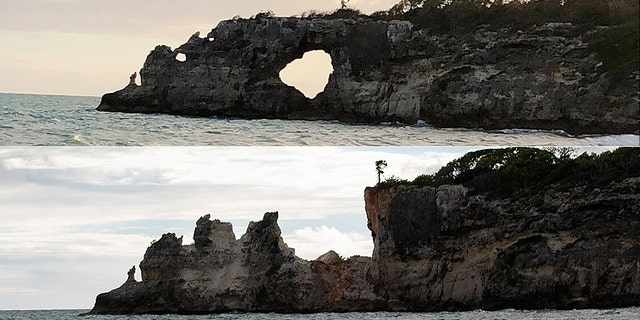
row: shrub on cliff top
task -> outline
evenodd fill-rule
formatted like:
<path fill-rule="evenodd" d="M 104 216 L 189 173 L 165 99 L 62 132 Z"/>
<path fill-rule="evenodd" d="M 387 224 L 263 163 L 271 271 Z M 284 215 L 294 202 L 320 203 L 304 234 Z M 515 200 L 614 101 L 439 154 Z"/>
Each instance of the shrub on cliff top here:
<path fill-rule="evenodd" d="M 525 27 L 535 25 L 540 25 L 550 22 L 568 22 L 576 24 L 603 25 L 619 25 L 638 19 L 638 0 L 533 0 L 529 1 L 519 0 L 507 1 L 495 0 L 403 0 L 387 11 L 376 12 L 371 16 L 380 19 L 396 19 L 409 20 L 419 27 L 428 28 L 435 32 L 469 31 L 482 24 L 487 24 L 496 27 L 510 26 L 515 27 Z"/>
<path fill-rule="evenodd" d="M 301 14 L 297 15 L 297 17 L 311 19 L 317 18 L 330 19 L 349 19 L 366 18 L 370 17 L 366 15 L 360 11 L 356 9 L 348 8 L 341 8 L 334 11 L 328 12 L 321 12 L 313 10 L 307 11 Z"/>
<path fill-rule="evenodd" d="M 476 193 L 482 193 L 494 198 L 509 197 L 521 192 L 536 194 L 548 190 L 550 186 L 566 189 L 579 186 L 602 187 L 614 181 L 621 181 L 627 178 L 640 176 L 640 148 L 620 148 L 614 151 L 608 151 L 599 155 L 585 153 L 573 159 L 562 152 L 554 154 L 553 150 L 545 150 L 533 148 L 506 148 L 504 149 L 484 149 L 468 153 L 462 157 L 451 162 L 443 167 L 434 175 L 419 175 L 411 184 L 419 186 L 438 186 L 446 184 L 460 184 L 470 188 Z"/>
<path fill-rule="evenodd" d="M 580 185 L 584 185 L 592 187 L 603 187 L 614 181 L 620 181 L 630 177 L 635 177 L 640 176 L 640 148 L 620 148 L 614 151 L 608 151 L 598 155 L 585 153 L 575 158 L 558 164 L 548 175 L 544 182 L 545 185 L 552 184 L 557 184 L 560 188 L 564 189 Z"/>
<path fill-rule="evenodd" d="M 624 24 L 611 27 L 598 33 L 591 50 L 596 53 L 603 63 L 604 69 L 608 72 L 613 83 L 619 83 L 619 80 L 626 78 L 629 74 L 629 70 L 637 70 L 640 63 L 640 33 L 639 35 L 640 25 L 638 19 L 636 19 Z"/>
<path fill-rule="evenodd" d="M 488 192 L 492 195 L 504 195 L 511 194 L 517 190 L 531 187 L 545 177 L 552 168 L 556 159 L 554 155 L 549 151 L 533 148 L 507 148 L 503 149 L 488 149 L 476 151 L 468 154 L 459 159 L 455 160 L 439 170 L 435 175 L 434 180 L 437 185 L 448 184 L 460 184 L 470 187 L 479 192 Z"/>
<path fill-rule="evenodd" d="M 381 188 L 388 188 L 401 185 L 408 185 L 412 183 L 408 180 L 404 179 L 394 176 L 392 176 L 380 182 L 376 185 L 376 187 Z"/>
<path fill-rule="evenodd" d="M 327 18 L 336 19 L 353 19 L 363 17 L 368 17 L 365 15 L 360 11 L 356 9 L 348 8 L 342 8 L 330 13 L 326 16 Z"/>

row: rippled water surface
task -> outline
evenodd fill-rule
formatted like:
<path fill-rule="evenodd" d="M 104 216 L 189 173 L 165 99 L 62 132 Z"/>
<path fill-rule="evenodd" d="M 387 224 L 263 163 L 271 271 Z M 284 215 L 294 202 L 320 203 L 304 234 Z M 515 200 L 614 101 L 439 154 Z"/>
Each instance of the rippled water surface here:
<path fill-rule="evenodd" d="M 334 314 L 330 313 L 295 315 L 263 314 L 230 314 L 190 316 L 184 315 L 151 315 L 129 316 L 87 316 L 81 317 L 77 315 L 88 310 L 33 311 L 0 311 L 0 320 L 21 320 L 44 319 L 58 320 L 69 319 L 93 319 L 116 320 L 126 319 L 141 320 L 159 320 L 170 319 L 185 320 L 190 319 L 253 320 L 280 319 L 291 320 L 298 320 L 361 319 L 385 319 L 416 320 L 420 319 L 431 320 L 523 320 L 538 319 L 585 320 L 607 320 L 611 319 L 622 320 L 635 320 L 640 319 L 640 308 L 626 308 L 624 309 L 580 310 L 554 311 L 554 310 L 532 311 L 507 310 L 499 311 L 482 311 L 427 313 L 392 313 L 388 312 L 370 313 L 356 313 Z"/>
<path fill-rule="evenodd" d="M 560 132 L 521 130 L 489 131 L 389 125 L 351 125 L 338 122 L 324 121 L 256 120 L 210 118 L 199 118 L 154 114 L 132 114 L 99 112 L 95 110 L 101 99 L 96 97 L 81 97 L 11 94 L 0 93 L 0 145 L 198 145 L 338 145 L 342 146 L 363 145 L 397 145 L 414 146 L 445 145 L 521 146 L 535 145 L 540 146 L 551 145 L 562 146 L 606 145 L 615 146 L 629 145 L 636 146 L 640 143 L 639 135 L 569 136 Z"/>

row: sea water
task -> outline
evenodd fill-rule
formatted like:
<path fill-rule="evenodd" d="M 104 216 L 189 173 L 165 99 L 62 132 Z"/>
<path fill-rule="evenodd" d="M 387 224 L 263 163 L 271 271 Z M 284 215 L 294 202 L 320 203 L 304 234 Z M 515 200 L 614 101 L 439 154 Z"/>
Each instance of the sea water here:
<path fill-rule="evenodd" d="M 539 319 L 582 320 L 635 320 L 640 319 L 640 308 L 626 308 L 622 309 L 576 310 L 557 311 L 553 310 L 529 311 L 512 310 L 494 311 L 445 312 L 431 313 L 404 313 L 388 312 L 366 313 L 342 313 L 338 314 L 332 313 L 306 314 L 302 315 L 292 314 L 288 315 L 276 314 L 229 314 L 207 315 L 146 315 L 132 316 L 126 315 L 102 316 L 78 316 L 87 310 L 28 311 L 0 311 L 0 320 L 24 320 L 47 319 L 51 320 L 86 319 L 122 320 L 126 319 L 139 320 L 163 320 L 168 319 L 185 320 L 189 319 L 200 320 L 210 319 L 231 320 L 260 320 L 273 319 L 296 320 L 310 320 L 351 319 L 356 320 L 364 319 L 379 320 L 383 319 L 416 320 L 420 319 L 431 320 L 525 320 Z"/>
<path fill-rule="evenodd" d="M 95 110 L 101 99 L 97 97 L 85 97 L 17 94 L 0 93 L 0 145 L 92 145 L 119 146 L 186 145 L 253 146 L 292 145 L 376 146 L 387 145 L 420 146 L 571 146 L 639 146 L 640 135 L 597 135 L 571 136 L 561 131 L 519 130 L 492 131 L 444 128 L 434 128 L 427 125 L 356 125 L 330 121 L 254 120 L 219 118 L 202 118 L 157 114 L 136 114 L 101 112 Z"/>

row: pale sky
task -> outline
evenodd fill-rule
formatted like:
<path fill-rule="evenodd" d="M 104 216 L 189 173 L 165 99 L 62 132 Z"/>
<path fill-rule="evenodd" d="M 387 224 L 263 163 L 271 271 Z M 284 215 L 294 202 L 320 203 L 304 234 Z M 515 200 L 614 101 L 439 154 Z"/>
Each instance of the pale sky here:
<path fill-rule="evenodd" d="M 121 89 L 126 85 L 130 74 L 141 69 L 147 55 L 156 45 L 165 44 L 175 48 L 185 42 L 196 30 L 206 34 L 222 20 L 229 19 L 237 15 L 247 18 L 259 12 L 270 10 L 279 16 L 296 15 L 310 10 L 331 11 L 340 7 L 340 0 L 317 1 L 307 0 L 286 1 L 282 0 L 260 1 L 238 0 L 232 1 L 194 0 L 176 1 L 156 0 L 0 0 L 0 75 L 0 92 L 58 94 L 98 96 Z M 349 5 L 366 13 L 389 9 L 398 0 L 351 0 Z M 314 70 L 307 70 L 299 76 L 314 74 Z"/>
<path fill-rule="evenodd" d="M 411 179 L 422 173 L 431 173 L 473 148 L 402 147 L 378 148 L 354 147 L 226 147 L 210 148 L 188 147 L 70 147 L 66 148 L 40 147 L 1 147 L 0 152 L 0 296 L 0 309 L 91 308 L 97 294 L 121 286 L 131 265 L 138 265 L 151 241 L 168 232 L 184 235 L 185 243 L 191 243 L 196 219 L 210 213 L 212 218 L 233 222 L 237 239 L 243 234 L 249 221 L 259 221 L 267 211 L 279 211 L 284 241 L 302 258 L 313 259 L 332 249 L 344 256 L 359 254 L 370 256 L 373 246 L 364 211 L 364 188 L 376 184 L 375 160 L 385 159 L 389 164 L 385 177 L 395 176 Z"/>

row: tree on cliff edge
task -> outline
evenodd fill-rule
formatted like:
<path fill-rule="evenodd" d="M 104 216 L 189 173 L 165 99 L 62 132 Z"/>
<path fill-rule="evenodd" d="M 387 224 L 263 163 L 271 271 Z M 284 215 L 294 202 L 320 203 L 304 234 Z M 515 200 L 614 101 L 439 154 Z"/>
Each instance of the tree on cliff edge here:
<path fill-rule="evenodd" d="M 375 162 L 377 175 L 378 175 L 378 184 L 381 183 L 381 175 L 384 174 L 384 170 L 387 166 L 387 162 L 384 160 L 379 160 Z"/>

